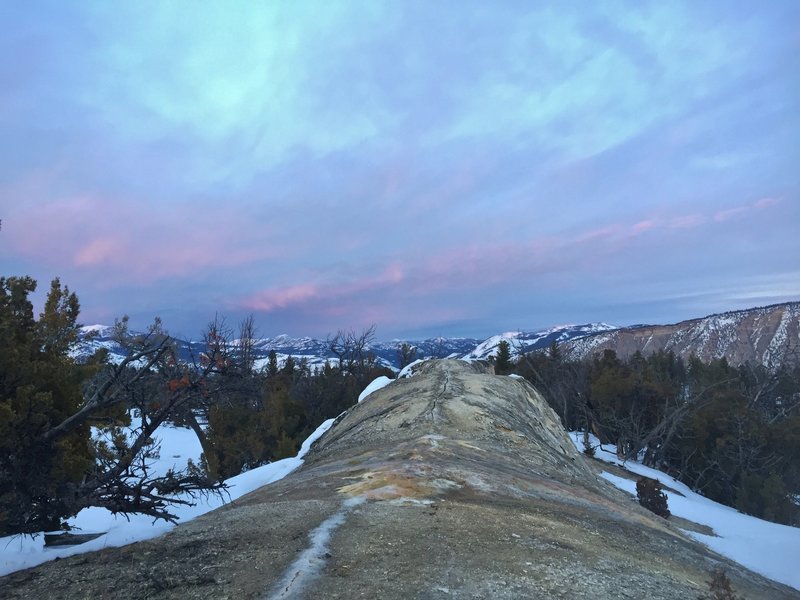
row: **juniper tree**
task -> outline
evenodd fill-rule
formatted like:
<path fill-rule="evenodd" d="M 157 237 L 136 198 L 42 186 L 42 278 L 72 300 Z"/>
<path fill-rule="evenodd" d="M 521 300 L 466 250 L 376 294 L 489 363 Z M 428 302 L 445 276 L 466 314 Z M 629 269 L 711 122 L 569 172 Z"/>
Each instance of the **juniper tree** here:
<path fill-rule="evenodd" d="M 172 341 L 156 323 L 147 335 L 128 336 L 125 319 L 118 324 L 117 331 L 130 353 L 117 365 L 106 364 L 103 353 L 81 363 L 69 354 L 78 338 L 78 297 L 54 279 L 39 320 L 35 320 L 29 296 L 36 288 L 36 282 L 28 277 L 0 278 L 0 381 L 0 534 L 28 533 L 59 528 L 64 519 L 91 505 L 122 513 L 139 512 L 158 518 L 172 519 L 171 504 L 190 502 L 172 495 L 178 492 L 194 493 L 219 487 L 194 468 L 161 476 L 150 473 L 148 461 L 156 449 L 151 438 L 157 428 L 196 393 L 208 393 L 208 372 L 188 373 L 176 360 Z M 141 423 L 131 439 L 121 433 L 130 408 L 137 408 Z M 108 435 L 92 437 L 92 427 Z M 149 393 L 136 395 L 147 385 Z"/>
<path fill-rule="evenodd" d="M 513 368 L 513 364 L 511 359 L 510 346 L 507 340 L 501 340 L 498 345 L 494 360 L 495 364 L 495 372 L 498 374 L 507 374 L 511 372 Z"/>
<path fill-rule="evenodd" d="M 269 377 L 273 377 L 278 374 L 278 368 L 277 355 L 274 349 L 271 349 L 268 354 L 268 361 L 266 369 L 266 375 Z"/>
<path fill-rule="evenodd" d="M 417 353 L 417 348 L 406 342 L 403 342 L 397 346 L 397 353 L 398 367 L 402 369 L 414 361 Z"/>
<path fill-rule="evenodd" d="M 66 353 L 76 340 L 78 328 L 75 322 L 79 309 L 77 297 L 54 279 L 42 314 L 37 322 L 28 296 L 36 290 L 36 282 L 28 277 L 0 278 L 0 381 L 0 534 L 35 531 L 57 527 L 69 504 L 70 497 L 93 466 L 93 457 L 89 442 L 89 428 L 87 423 L 78 424 L 57 437 L 47 437 L 48 431 L 75 413 L 82 403 L 81 387 L 94 372 L 95 364 L 78 365 Z"/>

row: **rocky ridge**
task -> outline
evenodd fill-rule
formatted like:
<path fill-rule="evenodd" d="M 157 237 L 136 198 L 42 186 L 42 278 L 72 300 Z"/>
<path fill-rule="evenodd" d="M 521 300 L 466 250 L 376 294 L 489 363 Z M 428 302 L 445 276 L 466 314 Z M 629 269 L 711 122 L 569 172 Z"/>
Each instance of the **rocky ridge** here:
<path fill-rule="evenodd" d="M 647 512 L 597 475 L 594 464 L 575 450 L 551 409 L 531 385 L 520 379 L 493 375 L 488 364 L 429 360 L 413 378 L 397 380 L 352 408 L 313 446 L 303 467 L 288 477 L 182 526 L 155 540 L 53 562 L 0 579 L 0 596 L 7 598 L 489 598 L 695 598 L 704 590 L 711 568 L 725 567 L 737 592 L 749 598 L 784 599 L 800 597 L 796 591 L 763 578 L 723 558 L 684 535 L 673 523 Z"/>

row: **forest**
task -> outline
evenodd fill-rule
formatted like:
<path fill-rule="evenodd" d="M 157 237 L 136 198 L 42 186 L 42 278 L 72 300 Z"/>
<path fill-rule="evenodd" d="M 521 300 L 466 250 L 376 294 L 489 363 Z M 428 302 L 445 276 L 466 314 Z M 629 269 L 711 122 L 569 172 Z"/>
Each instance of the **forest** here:
<path fill-rule="evenodd" d="M 635 459 L 667 473 L 706 496 L 748 514 L 784 524 L 800 525 L 800 369 L 797 362 L 790 361 L 775 372 L 758 365 L 732 366 L 723 358 L 705 362 L 693 356 L 686 361 L 670 352 L 661 351 L 645 356 L 638 352 L 623 360 L 610 349 L 588 361 L 566 361 L 555 344 L 547 351 L 524 355 L 512 368 L 538 387 L 568 430 L 591 432 L 604 443 L 614 445 L 620 460 Z M 586 435 L 583 451 L 592 456 L 594 450 Z"/>
<path fill-rule="evenodd" d="M 223 480 L 244 471 L 296 453 L 301 442 L 325 419 L 335 417 L 355 403 L 360 392 L 377 376 L 395 374 L 379 365 L 369 350 L 375 328 L 358 333 L 341 331 L 327 339 L 333 359 L 318 370 L 290 357 L 281 364 L 273 352 L 263 369 L 256 366 L 253 350 L 256 333 L 252 317 L 233 327 L 216 316 L 203 332 L 203 351 L 189 361 L 178 360 L 174 342 L 157 318 L 145 333 L 132 333 L 124 316 L 115 324 L 115 339 L 127 349 L 127 357 L 115 365 L 102 350 L 90 358 L 77 360 L 71 351 L 79 341 L 79 300 L 59 279 L 52 281 L 42 313 L 36 319 L 30 297 L 37 283 L 29 277 L 0 278 L 0 470 L 0 535 L 56 530 L 84 507 L 101 506 L 115 513 L 140 513 L 171 520 L 175 492 L 224 493 Z M 604 443 L 614 444 L 621 459 L 637 459 L 669 473 L 709 497 L 750 514 L 786 524 L 800 525 L 800 368 L 770 372 L 756 365 L 731 366 L 723 359 L 707 362 L 661 353 L 622 360 L 610 351 L 588 362 L 564 361 L 557 346 L 513 360 L 506 345 L 495 359 L 496 372 L 522 374 L 542 392 L 567 429 L 593 432 Z M 202 460 L 180 471 L 157 476 L 148 470 L 148 460 L 159 450 L 152 434 L 165 423 L 190 427 L 203 446 Z M 404 343 L 397 350 L 402 365 L 415 359 L 415 348 Z M 593 448 L 587 435 L 584 451 L 591 456 Z"/>

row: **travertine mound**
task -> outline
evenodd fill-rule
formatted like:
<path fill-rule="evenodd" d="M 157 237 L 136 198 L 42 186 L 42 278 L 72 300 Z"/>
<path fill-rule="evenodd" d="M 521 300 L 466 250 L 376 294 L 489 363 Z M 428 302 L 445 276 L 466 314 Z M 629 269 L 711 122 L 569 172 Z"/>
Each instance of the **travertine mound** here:
<path fill-rule="evenodd" d="M 797 591 L 769 581 L 719 557 L 682 534 L 673 524 L 649 513 L 597 476 L 594 466 L 575 450 L 541 396 L 524 380 L 493 375 L 488 365 L 453 361 L 429 361 L 412 378 L 395 381 L 351 409 L 315 445 L 302 468 L 280 482 L 261 489 L 220 510 L 186 524 L 157 540 L 50 563 L 0 580 L 1 598 L 574 598 L 697 598 L 712 567 L 726 568 L 736 590 L 748 598 L 799 598 Z"/>

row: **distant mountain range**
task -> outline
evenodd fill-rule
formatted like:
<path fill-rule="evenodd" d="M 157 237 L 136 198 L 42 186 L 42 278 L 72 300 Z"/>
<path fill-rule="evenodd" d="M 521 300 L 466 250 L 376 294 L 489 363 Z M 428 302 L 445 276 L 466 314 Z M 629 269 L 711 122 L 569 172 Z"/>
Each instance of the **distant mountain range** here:
<path fill-rule="evenodd" d="M 722 313 L 669 325 L 640 325 L 621 328 L 572 339 L 561 345 L 563 353 L 569 358 L 577 359 L 587 358 L 601 353 L 607 349 L 613 349 L 620 357 L 627 357 L 638 351 L 647 354 L 660 350 L 669 350 L 685 358 L 693 354 L 704 360 L 725 357 L 733 366 L 745 363 L 761 364 L 771 369 L 776 369 L 784 364 L 800 364 L 800 302 L 791 302 L 762 307 Z"/>
<path fill-rule="evenodd" d="M 513 355 L 545 348 L 554 342 L 561 343 L 579 336 L 616 329 L 610 325 L 602 323 L 577 325 L 566 325 L 535 332 L 507 332 L 484 340 L 476 338 L 451 338 L 439 337 L 420 340 L 403 340 L 397 339 L 372 343 L 370 349 L 382 365 L 395 369 L 399 367 L 398 347 L 405 342 L 416 348 L 416 358 L 462 358 L 485 359 L 494 355 L 501 340 L 508 340 Z M 270 351 L 275 351 L 281 364 L 289 355 L 298 360 L 305 359 L 310 366 L 320 366 L 334 357 L 325 340 L 306 337 L 295 338 L 284 334 L 276 337 L 255 340 L 255 351 L 258 366 L 265 364 Z M 125 352 L 113 338 L 113 328 L 102 324 L 82 327 L 82 342 L 73 354 L 78 357 L 90 356 L 101 347 L 107 349 L 111 360 L 117 362 L 123 359 Z M 204 349 L 203 342 L 176 339 L 180 358 L 187 360 L 198 357 Z"/>
<path fill-rule="evenodd" d="M 380 363 L 394 369 L 399 368 L 397 348 L 404 342 L 416 347 L 418 358 L 455 358 L 486 359 L 495 355 L 499 343 L 504 340 L 510 344 L 512 356 L 546 348 L 556 342 L 567 358 L 576 359 L 589 358 L 611 348 L 624 358 L 638 351 L 648 354 L 658 350 L 671 350 L 684 358 L 693 353 L 704 360 L 725 356 L 735 366 L 746 362 L 759 363 L 773 369 L 785 363 L 800 364 L 800 302 L 786 303 L 713 315 L 669 325 L 640 325 L 617 327 L 604 323 L 558 326 L 535 332 L 507 332 L 484 339 L 439 337 L 420 340 L 392 340 L 373 343 L 370 348 Z M 259 366 L 265 364 L 270 351 L 275 351 L 281 364 L 289 355 L 297 360 L 305 359 L 310 366 L 320 366 L 333 357 L 325 340 L 306 337 L 279 336 L 259 339 L 254 344 Z M 108 349 L 111 360 L 121 361 L 125 351 L 112 338 L 113 328 L 101 325 L 82 327 L 83 341 L 75 352 L 75 356 L 88 356 L 101 347 Z M 198 357 L 203 350 L 202 342 L 177 339 L 180 357 L 185 360 Z"/>

